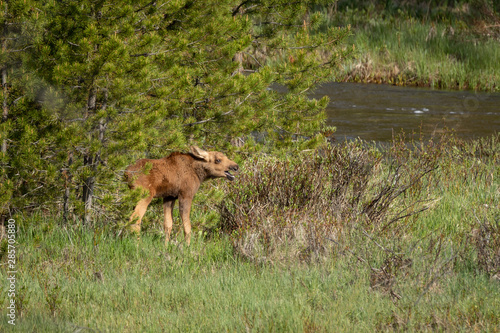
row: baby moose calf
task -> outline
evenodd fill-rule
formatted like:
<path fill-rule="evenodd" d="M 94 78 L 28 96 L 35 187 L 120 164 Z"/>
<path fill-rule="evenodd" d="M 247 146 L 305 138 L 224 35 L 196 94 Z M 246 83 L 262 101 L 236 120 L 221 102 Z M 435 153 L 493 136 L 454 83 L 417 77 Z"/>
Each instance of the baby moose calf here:
<path fill-rule="evenodd" d="M 193 199 L 202 182 L 208 179 L 223 177 L 232 181 L 235 177 L 229 171 L 238 171 L 238 166 L 235 162 L 230 160 L 222 153 L 214 151 L 208 152 L 192 145 L 189 154 L 175 152 L 161 159 L 140 159 L 126 169 L 125 177 L 131 189 L 142 188 L 149 192 L 149 196 L 139 201 L 131 217 L 131 221 L 137 219 L 137 223 L 132 225 L 132 230 L 139 233 L 142 220 L 148 206 L 154 197 L 163 197 L 165 244 L 169 242 L 173 221 L 172 212 L 176 200 L 179 199 L 179 209 L 184 228 L 186 243 L 190 244 L 191 225 L 190 220 L 190 212 Z"/>

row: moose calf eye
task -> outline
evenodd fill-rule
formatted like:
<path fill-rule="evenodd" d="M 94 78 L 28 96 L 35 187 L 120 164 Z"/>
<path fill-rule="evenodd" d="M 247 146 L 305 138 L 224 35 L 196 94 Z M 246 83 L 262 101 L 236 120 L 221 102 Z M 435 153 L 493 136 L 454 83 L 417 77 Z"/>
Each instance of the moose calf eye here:
<path fill-rule="evenodd" d="M 215 162 L 217 164 L 218 164 L 222 161 L 220 159 L 216 159 Z"/>

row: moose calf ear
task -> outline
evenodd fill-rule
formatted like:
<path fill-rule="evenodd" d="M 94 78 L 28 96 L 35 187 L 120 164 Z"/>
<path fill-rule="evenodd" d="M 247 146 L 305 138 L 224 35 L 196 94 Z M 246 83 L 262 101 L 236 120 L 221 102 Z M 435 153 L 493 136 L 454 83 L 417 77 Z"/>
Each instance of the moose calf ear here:
<path fill-rule="evenodd" d="M 202 159 L 206 161 L 209 161 L 209 153 L 201 149 L 196 146 L 191 146 L 190 151 L 193 156 L 197 158 Z"/>

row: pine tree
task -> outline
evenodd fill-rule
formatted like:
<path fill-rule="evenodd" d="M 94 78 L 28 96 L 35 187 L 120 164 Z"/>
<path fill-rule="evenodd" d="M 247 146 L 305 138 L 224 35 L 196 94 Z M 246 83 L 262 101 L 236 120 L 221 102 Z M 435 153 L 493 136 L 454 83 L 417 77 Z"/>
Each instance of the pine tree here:
<path fill-rule="evenodd" d="M 41 197 L 46 198 L 51 195 L 37 196 L 54 186 L 54 174 L 51 154 L 46 154 L 49 146 L 55 146 L 52 136 L 53 130 L 51 119 L 46 119 L 40 112 L 36 101 L 39 88 L 38 81 L 24 66 L 25 60 L 32 47 L 32 38 L 37 28 L 34 11 L 30 1 L 12 1 L 1 1 L 0 24 L 2 31 L 1 39 L 2 49 L 0 60 L 0 66 L 2 75 L 2 119 L 0 127 L 0 139 L 1 143 L 0 162 L 1 166 L 0 181 L 0 215 L 4 218 L 16 211 L 26 211 L 35 206 L 43 206 Z"/>
<path fill-rule="evenodd" d="M 73 209 L 89 223 L 96 212 L 107 214 L 127 201 L 119 195 L 124 187 L 120 175 L 125 166 L 138 157 L 162 157 L 172 150 L 184 149 L 192 143 L 217 149 L 235 149 L 230 143 L 236 138 L 245 138 L 248 149 L 254 143 L 252 137 L 258 132 L 270 146 L 288 146 L 297 141 L 313 145 L 324 123 L 326 100 L 309 100 L 306 95 L 314 85 L 332 78 L 335 68 L 350 51 L 342 46 L 349 29 L 335 29 L 324 33 L 320 31 L 321 15 L 314 13 L 310 2 L 262 1 L 109 1 L 34 1 L 31 26 L 31 45 L 23 64 L 24 71 L 36 74 L 36 95 L 24 111 L 33 120 L 38 115 L 37 136 L 12 138 L 23 143 L 22 150 L 30 151 L 29 140 L 43 141 L 42 161 L 52 161 L 48 174 L 58 205 L 62 205 L 65 217 Z M 274 84 L 282 85 L 287 92 L 281 93 L 269 88 Z M 50 123 L 54 132 L 38 132 L 39 127 L 47 129 Z"/>
<path fill-rule="evenodd" d="M 121 141 L 132 142 L 130 149 L 145 150 L 142 131 L 123 131 L 129 128 L 143 129 L 143 123 L 154 122 L 156 117 L 150 114 L 150 119 L 140 118 L 129 122 L 128 115 L 135 108 L 150 108 L 147 93 L 150 86 L 148 68 L 150 62 L 148 57 L 141 57 L 140 53 L 148 53 L 156 39 L 154 35 L 148 36 L 157 17 L 152 14 L 153 20 L 148 19 L 150 3 L 120 2 L 120 7 L 112 2 L 85 2 L 63 1 L 43 4 L 43 11 L 46 17 L 53 17 L 47 21 L 44 35 L 39 39 L 32 56 L 30 65 L 34 68 L 39 68 L 38 73 L 46 82 L 55 88 L 57 96 L 65 101 L 52 110 L 65 126 L 66 135 L 72 149 L 67 151 L 68 159 L 68 170 L 66 175 L 79 186 L 79 194 L 84 204 L 82 208 L 86 223 L 91 220 L 94 204 L 96 182 L 114 180 L 114 168 L 123 166 L 122 147 L 126 146 Z M 66 192 L 64 196 L 64 203 L 69 200 L 70 193 Z"/>

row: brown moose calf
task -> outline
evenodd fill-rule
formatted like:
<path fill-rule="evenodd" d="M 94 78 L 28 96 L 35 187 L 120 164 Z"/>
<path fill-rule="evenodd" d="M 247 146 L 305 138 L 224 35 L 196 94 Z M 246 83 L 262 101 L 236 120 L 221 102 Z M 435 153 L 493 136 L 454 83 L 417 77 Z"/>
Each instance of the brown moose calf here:
<path fill-rule="evenodd" d="M 193 145 L 189 154 L 175 152 L 162 159 L 140 159 L 126 169 L 125 176 L 131 189 L 142 188 L 149 192 L 149 196 L 139 201 L 131 217 L 131 221 L 137 219 L 136 224 L 132 225 L 132 229 L 139 233 L 142 220 L 148 206 L 154 197 L 163 197 L 165 244 L 169 241 L 173 223 L 172 212 L 175 201 L 179 198 L 179 209 L 184 228 L 186 243 L 190 244 L 191 225 L 190 220 L 190 212 L 193 198 L 203 181 L 208 179 L 223 177 L 234 181 L 234 177 L 229 171 L 238 171 L 238 166 L 235 162 L 230 160 L 222 153 L 214 151 L 208 152 Z"/>

